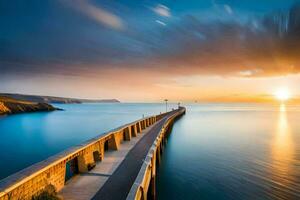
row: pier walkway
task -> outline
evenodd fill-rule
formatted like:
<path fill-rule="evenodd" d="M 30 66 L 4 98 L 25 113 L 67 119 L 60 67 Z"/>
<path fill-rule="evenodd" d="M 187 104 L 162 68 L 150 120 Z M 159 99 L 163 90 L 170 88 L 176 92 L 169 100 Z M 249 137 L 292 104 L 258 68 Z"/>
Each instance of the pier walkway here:
<path fill-rule="evenodd" d="M 68 149 L 20 171 L 0 181 L 0 200 L 19 200 L 17 199 L 30 200 L 34 197 L 37 197 L 49 187 L 54 188 L 64 200 L 84 200 L 91 199 L 95 200 L 99 199 L 104 200 L 136 200 L 156 199 L 155 183 L 156 171 L 167 135 L 176 119 L 185 114 L 185 107 L 180 107 L 177 109 L 169 112 L 140 119 L 130 123 L 121 126 Z"/>
<path fill-rule="evenodd" d="M 122 162 L 116 170 L 109 178 L 107 181 L 96 194 L 93 198 L 95 200 L 101 199 L 102 200 L 119 200 L 126 199 L 127 196 L 140 170 L 144 160 L 148 152 L 154 141 L 160 132 L 168 117 L 172 115 L 175 111 L 171 112 L 162 119 L 149 128 L 145 133 L 145 136 L 135 145 Z"/>
<path fill-rule="evenodd" d="M 90 171 L 78 175 L 73 178 L 67 182 L 65 186 L 58 194 L 63 197 L 64 200 L 81 200 L 92 199 L 99 190 L 102 187 L 115 171 L 126 157 L 128 153 L 147 133 L 152 127 L 152 125 L 144 130 L 139 134 L 135 137 L 133 137 L 130 141 L 126 141 L 121 144 L 119 150 L 115 151 L 116 150 L 110 150 L 105 153 L 105 157 L 101 162 L 97 163 L 96 167 Z"/>

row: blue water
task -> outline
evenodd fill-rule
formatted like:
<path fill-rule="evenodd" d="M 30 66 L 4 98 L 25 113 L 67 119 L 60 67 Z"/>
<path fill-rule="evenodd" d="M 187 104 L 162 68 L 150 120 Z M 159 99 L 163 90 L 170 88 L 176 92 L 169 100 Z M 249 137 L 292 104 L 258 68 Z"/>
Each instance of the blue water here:
<path fill-rule="evenodd" d="M 293 199 L 300 199 L 300 107 L 296 106 L 275 105 L 271 106 L 267 105 L 208 104 L 204 105 L 193 105 L 187 106 L 187 114 L 174 124 L 173 130 L 166 145 L 159 170 L 157 182 L 158 188 L 158 199 L 195 200 L 195 199 L 208 200 L 216 199 L 221 200 L 227 200 L 231 199 L 238 200 Z"/>
<path fill-rule="evenodd" d="M 210 200 L 214 199 L 227 200 L 232 199 L 236 200 L 279 199 L 300 199 L 300 106 L 240 104 L 193 104 L 187 106 L 187 114 L 175 123 L 164 151 L 161 164 L 158 171 L 157 186 L 159 199 L 193 200 L 198 199 Z M 148 115 L 157 114 L 166 110 L 164 104 L 77 104 L 63 105 L 55 105 L 66 110 L 62 111 L 12 115 L 0 118 L 0 179 L 43 159 L 118 126 L 135 120 Z"/>
<path fill-rule="evenodd" d="M 22 169 L 70 147 L 112 129 L 127 123 L 131 122 L 148 115 L 158 114 L 165 111 L 165 104 L 138 104 L 122 103 L 120 104 L 59 104 L 55 106 L 65 109 L 65 111 L 44 112 L 21 114 L 0 117 L 0 179 L 8 176 Z M 168 105 L 169 110 L 176 105 Z"/>

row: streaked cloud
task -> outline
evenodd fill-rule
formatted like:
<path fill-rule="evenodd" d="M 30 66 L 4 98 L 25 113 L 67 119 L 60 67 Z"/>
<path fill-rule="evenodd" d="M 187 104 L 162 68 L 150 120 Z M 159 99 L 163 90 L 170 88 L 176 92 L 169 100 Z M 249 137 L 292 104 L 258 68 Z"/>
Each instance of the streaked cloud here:
<path fill-rule="evenodd" d="M 164 17 L 171 17 L 171 13 L 170 10 L 167 6 L 160 4 L 159 4 L 155 7 L 151 9 L 157 14 Z"/>
<path fill-rule="evenodd" d="M 165 25 L 167 24 L 159 20 L 156 20 L 156 24 L 157 23 L 163 26 L 167 26 Z"/>
<path fill-rule="evenodd" d="M 238 72 L 238 75 L 243 77 L 247 77 L 260 76 L 258 75 L 263 73 L 264 72 L 260 69 L 253 69 L 251 70 L 245 70 Z"/>
<path fill-rule="evenodd" d="M 111 28 L 120 30 L 124 28 L 125 25 L 124 24 L 123 20 L 118 16 L 109 11 L 106 10 L 98 6 L 94 5 L 88 0 L 75 0 L 71 2 L 64 1 L 70 4 L 75 8 L 86 15 L 90 17 L 96 21 L 102 24 Z"/>
<path fill-rule="evenodd" d="M 226 76 L 245 76 L 250 77 L 273 76 L 288 75 L 286 74 L 300 73 L 300 61 L 299 57 L 300 47 L 300 40 L 299 29 L 300 25 L 299 16 L 300 6 L 296 5 L 286 12 L 274 12 L 261 16 L 250 18 L 248 22 L 241 23 L 234 21 L 215 21 L 212 23 L 208 23 L 195 16 L 188 16 L 184 18 L 177 24 L 172 24 L 168 26 L 168 30 L 162 32 L 161 37 L 165 38 L 165 42 L 169 45 L 160 52 L 159 60 L 165 65 L 171 66 L 179 73 L 185 73 L 187 72 L 199 74 L 206 74 Z M 204 40 L 196 36 L 200 34 L 204 36 Z M 253 21 L 255 21 L 255 29 L 253 26 Z"/>
<path fill-rule="evenodd" d="M 109 72 L 119 73 L 120 69 L 132 73 L 141 70 L 140 76 L 143 77 L 142 72 L 147 75 L 153 71 L 158 72 L 154 75 L 162 79 L 166 76 L 213 75 L 228 77 L 266 77 L 300 73 L 300 38 L 299 31 L 300 23 L 299 18 L 300 8 L 297 4 L 286 10 L 267 12 L 259 15 L 235 12 L 235 19 L 225 13 L 226 20 L 221 20 L 214 18 L 206 18 L 198 12 L 183 12 L 173 20 L 159 16 L 171 16 L 170 9 L 163 5 L 158 5 L 152 10 L 160 11 L 156 15 L 143 4 L 126 5 L 110 1 L 56 0 L 42 1 L 28 0 L 17 5 L 10 1 L 8 7 L 0 7 L 1 16 L 0 20 L 1 29 L 0 36 L 0 64 L 1 72 L 0 77 L 13 75 L 19 73 L 29 76 L 33 74 L 46 75 L 62 74 L 68 76 L 83 76 L 103 79 L 102 74 Z M 33 12 L 38 12 L 36 17 L 31 17 Z M 225 9 L 221 6 L 223 14 Z M 40 10 L 35 9 L 40 5 Z M 23 7 L 33 8 L 31 10 Z M 61 6 L 61 2 L 66 6 Z"/>

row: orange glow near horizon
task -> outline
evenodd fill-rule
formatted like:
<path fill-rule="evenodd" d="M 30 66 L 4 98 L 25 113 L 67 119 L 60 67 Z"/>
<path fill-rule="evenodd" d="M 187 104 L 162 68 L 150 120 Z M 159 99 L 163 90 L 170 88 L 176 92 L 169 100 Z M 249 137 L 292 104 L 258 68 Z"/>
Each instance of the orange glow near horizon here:
<path fill-rule="evenodd" d="M 16 77 L 17 82 L 11 83 L 7 80 L 7 90 L 2 92 L 10 92 L 30 94 L 93 99 L 114 98 L 124 102 L 161 102 L 165 99 L 169 99 L 172 102 L 218 102 L 267 103 L 278 103 L 276 96 L 276 91 L 283 86 L 289 89 L 289 103 L 300 102 L 300 88 L 297 86 L 300 81 L 300 75 L 295 75 L 276 77 L 255 77 L 251 78 L 212 76 L 189 76 L 185 75 L 179 76 L 175 76 L 172 74 L 161 74 L 155 71 L 129 70 L 123 69 L 117 73 L 115 70 L 101 71 L 95 71 L 95 76 L 85 75 L 81 77 L 50 76 L 44 77 L 32 77 L 27 79 Z M 22 88 L 22 90 L 15 91 L 15 88 Z M 64 85 L 60 82 L 64 79 Z"/>

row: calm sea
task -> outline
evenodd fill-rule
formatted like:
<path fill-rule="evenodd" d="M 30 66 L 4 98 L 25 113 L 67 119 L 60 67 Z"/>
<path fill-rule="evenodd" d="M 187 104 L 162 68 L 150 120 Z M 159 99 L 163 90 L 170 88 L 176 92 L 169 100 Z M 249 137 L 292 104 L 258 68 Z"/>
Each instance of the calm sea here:
<path fill-rule="evenodd" d="M 198 199 L 205 200 L 235 200 L 300 199 L 300 107 L 279 105 L 274 106 L 260 105 L 244 105 L 230 104 L 224 105 L 211 104 L 207 105 L 197 105 L 187 106 L 187 114 L 174 125 L 173 131 L 168 140 L 159 170 L 158 184 L 158 199 L 194 200 Z"/>
<path fill-rule="evenodd" d="M 243 200 L 270 199 L 300 199 L 300 107 L 279 105 L 272 106 L 268 105 L 242 104 L 193 104 L 187 106 L 187 113 L 174 126 L 163 153 L 162 162 L 160 166 L 157 181 L 159 199 L 192 199 L 239 199 Z M 125 123 L 133 121 L 147 115 L 157 114 L 166 110 L 164 104 L 76 104 L 72 105 L 55 105 L 66 110 L 47 113 L 35 113 L 14 115 L 0 118 L 0 178 L 3 178 L 25 167 L 42 160 L 56 153 Z"/>
<path fill-rule="evenodd" d="M 53 106 L 65 109 L 65 111 L 44 112 L 21 114 L 0 117 L 0 179 L 4 178 L 22 169 L 47 158 L 74 145 L 76 145 L 112 129 L 125 124 L 150 115 L 158 114 L 166 110 L 165 104 L 134 104 L 130 103 L 112 104 L 57 104 Z M 175 108 L 176 105 L 169 104 L 168 109 Z"/>

